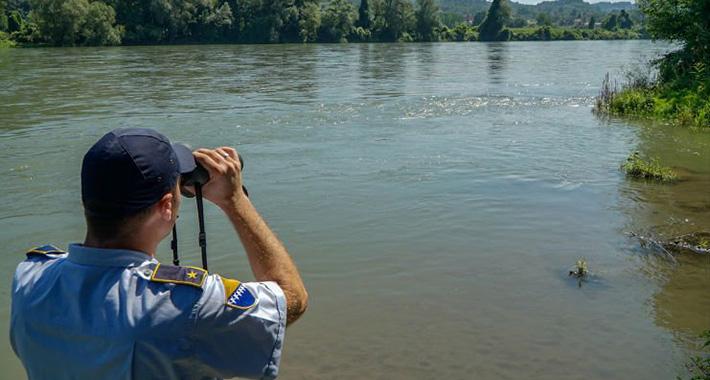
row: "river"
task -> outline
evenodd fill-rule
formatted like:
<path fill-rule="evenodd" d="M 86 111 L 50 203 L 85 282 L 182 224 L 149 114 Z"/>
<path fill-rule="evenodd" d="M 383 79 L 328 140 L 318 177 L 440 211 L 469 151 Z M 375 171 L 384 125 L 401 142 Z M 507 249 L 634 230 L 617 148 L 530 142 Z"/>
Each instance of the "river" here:
<path fill-rule="evenodd" d="M 245 181 L 255 204 L 292 253 L 303 274 L 311 299 L 309 312 L 287 334 L 281 374 L 282 379 L 670 379 L 683 374 L 684 365 L 697 347 L 697 334 L 710 327 L 710 257 L 682 255 L 674 262 L 629 237 L 628 232 L 649 232 L 669 235 L 710 229 L 710 133 L 630 121 L 597 119 L 590 110 L 605 73 L 616 75 L 671 48 L 667 44 L 644 41 L 561 41 L 493 44 L 477 43 L 211 46 L 186 46 L 0 50 L 0 172 L 4 176 L 0 205 L 0 269 L 7 279 L 0 282 L 0 330 L 7 331 L 11 274 L 29 247 L 50 242 L 63 247 L 84 237 L 79 178 L 81 157 L 97 138 L 114 127 L 148 126 L 194 146 L 235 145 L 246 160 Z M 246 281 L 252 278 L 244 254 L 225 218 L 213 207 L 206 208 L 210 270 Z M 635 150 L 675 167 L 683 175 L 679 184 L 663 185 L 627 180 L 618 167 Z M 179 223 L 185 264 L 199 265 L 194 204 L 185 201 Z M 24 372 L 5 338 L 0 341 L 1 378 L 23 378 Z M 580 286 L 567 276 L 568 269 L 583 256 L 595 277 Z M 163 245 L 158 258 L 170 262 L 169 246 Z"/>

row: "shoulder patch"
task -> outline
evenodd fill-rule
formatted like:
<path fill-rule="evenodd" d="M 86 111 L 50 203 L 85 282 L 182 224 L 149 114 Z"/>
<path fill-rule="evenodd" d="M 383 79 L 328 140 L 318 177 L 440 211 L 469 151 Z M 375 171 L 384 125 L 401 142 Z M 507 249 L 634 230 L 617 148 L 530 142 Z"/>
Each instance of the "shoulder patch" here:
<path fill-rule="evenodd" d="M 222 281 L 224 285 L 226 299 L 225 304 L 230 307 L 245 310 L 252 308 L 257 303 L 257 299 L 249 289 L 242 283 L 237 280 L 222 278 Z"/>
<path fill-rule="evenodd" d="M 175 266 L 171 265 L 157 264 L 151 276 L 150 281 L 156 282 L 182 284 L 189 285 L 201 288 L 207 276 L 208 272 L 202 268 L 186 266 Z"/>
<path fill-rule="evenodd" d="M 62 254 L 63 254 L 67 253 L 66 252 L 58 248 L 53 245 L 45 245 L 37 247 L 36 247 L 32 249 L 27 252 L 26 253 L 27 256 L 38 255 Z"/>

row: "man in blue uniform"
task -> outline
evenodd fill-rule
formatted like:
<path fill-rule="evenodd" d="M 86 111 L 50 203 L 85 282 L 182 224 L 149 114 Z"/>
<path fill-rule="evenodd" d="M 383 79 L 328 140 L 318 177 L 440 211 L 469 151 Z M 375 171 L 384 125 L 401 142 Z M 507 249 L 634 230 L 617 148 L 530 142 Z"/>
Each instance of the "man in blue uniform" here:
<path fill-rule="evenodd" d="M 68 253 L 49 245 L 32 249 L 16 271 L 13 283 L 10 339 L 13 349 L 22 362 L 30 379 L 194 379 L 239 377 L 271 379 L 277 377 L 286 325 L 298 319 L 306 309 L 307 294 L 299 274 L 287 251 L 259 215 L 242 190 L 240 161 L 233 148 L 199 149 L 194 152 L 175 148 L 165 136 L 148 129 L 119 129 L 106 134 L 85 155 L 82 167 L 82 196 L 87 224 L 85 243 L 69 245 Z M 245 283 L 208 273 L 200 268 L 175 266 L 159 263 L 155 257 L 157 246 L 171 231 L 176 221 L 180 203 L 179 175 L 195 166 L 195 159 L 210 173 L 210 180 L 203 186 L 203 196 L 221 208 L 233 225 L 246 251 L 256 282 Z"/>

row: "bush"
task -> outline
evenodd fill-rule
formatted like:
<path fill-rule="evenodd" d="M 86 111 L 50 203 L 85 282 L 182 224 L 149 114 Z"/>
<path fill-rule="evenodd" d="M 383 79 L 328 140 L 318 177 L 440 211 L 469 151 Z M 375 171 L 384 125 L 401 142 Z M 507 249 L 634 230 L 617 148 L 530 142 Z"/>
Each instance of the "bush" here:
<path fill-rule="evenodd" d="M 8 30 L 8 23 L 9 21 L 7 16 L 0 10 L 0 32 L 7 32 Z"/>
<path fill-rule="evenodd" d="M 655 107 L 655 103 L 653 95 L 651 91 L 641 89 L 635 90 L 630 89 L 616 94 L 610 104 L 609 109 L 612 114 L 625 115 L 623 114 L 646 115 L 653 113 Z"/>
<path fill-rule="evenodd" d="M 653 180 L 661 182 L 672 182 L 677 180 L 677 175 L 673 170 L 660 164 L 657 159 L 652 159 L 647 161 L 641 158 L 639 152 L 635 152 L 628 157 L 626 162 L 622 165 L 622 169 L 625 171 L 626 175 L 635 178 Z"/>
<path fill-rule="evenodd" d="M 447 41 L 474 41 L 478 40 L 478 34 L 475 27 L 473 27 L 465 23 L 457 24 L 452 30 L 446 27 L 441 28 L 440 39 Z"/>
<path fill-rule="evenodd" d="M 11 33 L 21 31 L 25 25 L 25 21 L 22 15 L 19 11 L 15 10 L 10 13 L 8 18 L 7 31 Z"/>
<path fill-rule="evenodd" d="M 15 46 L 15 42 L 11 40 L 9 35 L 5 32 L 0 32 L 0 48 L 4 48 L 11 47 Z"/>
<path fill-rule="evenodd" d="M 706 352 L 705 356 L 701 355 L 693 356 L 686 365 L 687 370 L 691 376 L 690 380 L 710 380 L 710 357 L 707 351 L 710 347 L 710 330 L 703 332 L 700 337 L 705 340 L 702 347 Z"/>
<path fill-rule="evenodd" d="M 99 1 L 89 2 L 89 0 L 33 0 L 31 18 L 37 25 L 41 35 L 50 43 L 56 45 L 92 45 L 119 44 L 121 39 L 122 29 L 116 26 L 115 11 L 111 6 Z"/>

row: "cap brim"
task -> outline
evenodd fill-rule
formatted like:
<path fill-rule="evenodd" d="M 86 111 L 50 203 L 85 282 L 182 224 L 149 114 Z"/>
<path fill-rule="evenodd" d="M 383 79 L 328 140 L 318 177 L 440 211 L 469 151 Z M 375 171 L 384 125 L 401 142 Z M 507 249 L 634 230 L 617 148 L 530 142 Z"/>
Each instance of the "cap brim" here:
<path fill-rule="evenodd" d="M 179 174 L 185 174 L 194 171 L 197 165 L 192 153 L 192 149 L 188 146 L 180 143 L 172 144 L 173 149 L 177 157 L 179 170 Z"/>

